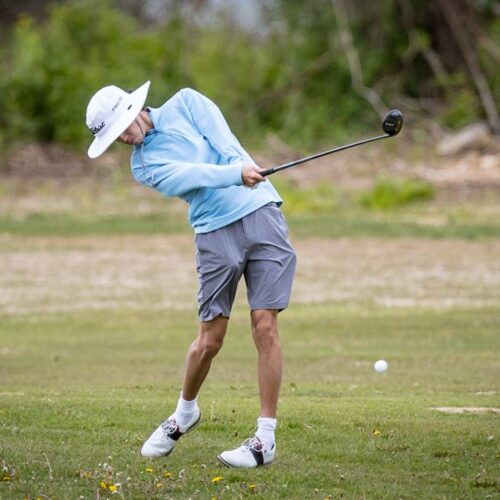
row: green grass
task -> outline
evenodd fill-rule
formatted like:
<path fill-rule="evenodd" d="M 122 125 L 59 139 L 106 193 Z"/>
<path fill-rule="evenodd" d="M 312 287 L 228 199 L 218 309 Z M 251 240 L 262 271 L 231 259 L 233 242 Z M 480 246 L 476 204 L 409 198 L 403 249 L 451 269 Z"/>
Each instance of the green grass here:
<path fill-rule="evenodd" d="M 436 226 L 416 221 L 408 220 L 412 217 L 406 212 L 387 214 L 374 213 L 361 210 L 339 211 L 287 215 L 288 224 L 294 236 L 302 238 L 313 237 L 377 237 L 388 238 L 409 237 L 438 239 L 443 238 L 454 238 L 476 240 L 500 237 L 500 224 L 492 222 L 473 223 L 448 217 L 445 222 Z M 85 235 L 166 234 L 193 233 L 184 216 L 173 215 L 167 211 L 147 214 L 83 215 L 52 213 L 31 214 L 21 219 L 0 216 L 0 233 L 29 236 L 74 236 Z"/>
<path fill-rule="evenodd" d="M 47 498 L 207 499 L 270 498 L 301 499 L 350 498 L 426 499 L 493 498 L 499 494 L 498 414 L 446 414 L 430 409 L 439 406 L 499 408 L 498 367 L 500 311 L 499 307 L 386 308 L 367 303 L 295 304 L 281 316 L 281 335 L 286 361 L 280 404 L 277 459 L 273 466 L 257 470 L 229 470 L 215 460 L 220 451 L 236 446 L 253 431 L 258 410 L 255 350 L 250 339 L 247 310 L 235 309 L 224 348 L 215 361 L 200 397 L 204 423 L 191 435 L 183 439 L 170 458 L 153 461 L 141 458 L 138 452 L 144 439 L 172 410 L 179 393 L 185 352 L 197 329 L 196 311 L 127 309 L 119 289 L 108 288 L 116 309 L 37 313 L 21 308 L 16 313 L 0 315 L 0 499 Z M 118 179 L 115 186 L 86 183 L 28 185 L 6 181 L 0 188 L 0 233 L 14 235 L 2 240 L 12 262 L 16 250 L 26 259 L 39 240 L 43 252 L 32 254 L 44 266 L 45 249 L 83 251 L 80 273 L 87 272 L 86 242 L 74 245 L 72 237 L 99 234 L 99 247 L 112 253 L 119 243 L 107 235 L 190 233 L 184 204 L 141 191 Z M 314 237 L 362 237 L 391 238 L 407 237 L 487 240 L 481 246 L 500 236 L 498 197 L 454 203 L 437 199 L 380 210 L 362 208 L 356 194 L 322 186 L 302 190 L 286 184 L 281 190 L 286 202 L 284 209 L 294 239 Z M 28 280 L 44 311 L 42 291 L 66 283 L 39 283 L 40 277 L 14 273 L 5 274 L 2 290 L 15 292 Z M 464 303 L 497 304 L 491 296 L 473 289 Z M 389 372 L 377 375 L 371 365 L 380 357 L 389 360 Z M 59 304 L 55 293 L 50 311 L 72 303 Z M 385 269 L 365 269 L 382 279 Z M 146 244 L 135 252 L 161 251 Z M 479 252 L 466 259 L 484 258 L 489 253 Z M 496 280 L 496 264 L 493 260 L 491 280 Z M 108 487 L 121 483 L 114 495 Z M 61 243 L 55 236 L 70 236 Z"/>
<path fill-rule="evenodd" d="M 42 213 L 30 214 L 20 219 L 9 217 L 0 217 L 0 232 L 17 235 L 34 236 L 40 236 L 45 235 L 49 236 L 60 235 L 64 236 L 95 235 L 107 235 L 112 234 L 116 235 L 131 234 L 168 234 L 189 233 L 193 231 L 188 224 L 187 217 L 176 217 L 169 213 L 161 213 L 140 214 L 133 213 L 112 215 L 100 214 L 85 214 L 79 215 L 63 213 Z"/>
<path fill-rule="evenodd" d="M 304 238 L 311 237 L 324 237 L 328 238 L 349 237 L 370 237 L 393 238 L 409 237 L 434 239 L 451 238 L 474 240 L 500 237 L 500 225 L 490 223 L 486 224 L 471 224 L 463 222 L 447 221 L 443 225 L 436 226 L 410 221 L 403 216 L 373 214 L 358 211 L 356 212 L 335 214 L 299 215 L 288 218 L 289 225 L 294 235 Z"/>
<path fill-rule="evenodd" d="M 0 323 L 0 379 L 3 385 L 0 394 L 0 498 L 203 498 L 397 498 L 492 498 L 498 494 L 498 414 L 445 414 L 429 409 L 436 406 L 499 407 L 498 364 L 500 311 L 496 308 L 429 310 L 322 304 L 294 306 L 281 316 L 281 333 L 286 366 L 280 405 L 277 460 L 272 467 L 256 470 L 230 470 L 218 464 L 215 456 L 222 450 L 236 445 L 253 431 L 257 410 L 254 351 L 248 330 L 248 313 L 241 308 L 234 313 L 224 348 L 216 359 L 200 397 L 204 422 L 195 433 L 183 439 L 170 457 L 153 461 L 141 458 L 137 452 L 144 438 L 171 410 L 177 399 L 185 351 L 196 331 L 196 316 L 190 312 L 122 310 L 57 314 L 3 316 Z M 371 363 L 382 357 L 389 361 L 388 373 L 375 374 Z M 120 483 L 119 494 L 113 495 L 102 486 Z"/>
<path fill-rule="evenodd" d="M 456 238 L 474 240 L 500 238 L 499 197 L 495 193 L 457 203 L 449 200 L 424 199 L 430 187 L 411 180 L 375 184 L 374 188 L 363 193 L 337 188 L 332 184 L 322 183 L 312 187 L 295 186 L 290 181 L 275 179 L 275 183 L 284 201 L 283 209 L 293 235 L 298 238 L 319 237 L 372 237 L 393 238 L 406 237 L 429 238 Z M 149 190 L 136 188 L 131 181 L 119 177 L 114 183 L 109 180 L 101 185 L 92 180 L 62 186 L 48 181 L 36 186 L 7 179 L 0 187 L 0 233 L 27 236 L 74 236 L 85 235 L 164 234 L 193 233 L 187 219 L 187 205 L 176 199 L 167 199 Z"/>

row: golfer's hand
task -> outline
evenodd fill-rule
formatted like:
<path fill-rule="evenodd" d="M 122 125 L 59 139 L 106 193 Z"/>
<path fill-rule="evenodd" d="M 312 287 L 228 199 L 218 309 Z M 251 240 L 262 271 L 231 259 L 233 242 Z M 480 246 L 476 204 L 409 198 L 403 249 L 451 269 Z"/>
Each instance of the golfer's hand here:
<path fill-rule="evenodd" d="M 257 184 L 266 180 L 266 177 L 262 176 L 259 172 L 264 170 L 259 167 L 255 165 L 247 165 L 242 168 L 242 172 L 241 177 L 242 175 L 243 184 L 248 187 L 253 188 L 257 186 Z"/>

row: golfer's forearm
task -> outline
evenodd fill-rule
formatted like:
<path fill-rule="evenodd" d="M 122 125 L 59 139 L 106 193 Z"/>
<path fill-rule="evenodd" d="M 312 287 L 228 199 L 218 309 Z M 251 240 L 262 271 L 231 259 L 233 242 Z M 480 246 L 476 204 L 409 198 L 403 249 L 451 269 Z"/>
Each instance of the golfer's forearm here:
<path fill-rule="evenodd" d="M 220 165 L 177 162 L 158 166 L 147 167 L 147 172 L 141 173 L 139 181 L 149 185 L 159 191 L 164 195 L 172 197 L 181 196 L 191 191 L 202 188 L 223 188 L 235 185 L 241 185 L 243 181 L 241 176 L 242 164 Z"/>

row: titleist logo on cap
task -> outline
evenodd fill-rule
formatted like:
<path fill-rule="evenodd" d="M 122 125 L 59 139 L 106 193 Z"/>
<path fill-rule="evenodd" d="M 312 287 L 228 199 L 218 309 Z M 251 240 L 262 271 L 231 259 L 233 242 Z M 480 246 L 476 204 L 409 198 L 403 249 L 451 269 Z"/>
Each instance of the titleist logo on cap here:
<path fill-rule="evenodd" d="M 93 134 L 95 135 L 99 133 L 105 126 L 105 122 L 103 120 L 99 125 L 95 126 L 90 129 Z"/>

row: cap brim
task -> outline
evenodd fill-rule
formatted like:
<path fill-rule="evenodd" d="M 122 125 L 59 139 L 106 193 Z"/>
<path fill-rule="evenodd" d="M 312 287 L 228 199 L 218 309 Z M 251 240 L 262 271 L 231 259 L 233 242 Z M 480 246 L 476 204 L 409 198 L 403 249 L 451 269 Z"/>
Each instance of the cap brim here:
<path fill-rule="evenodd" d="M 143 107 L 147 97 L 149 88 L 151 82 L 148 81 L 130 94 L 130 108 L 125 111 L 113 124 L 106 129 L 104 133 L 95 137 L 88 150 L 88 156 L 92 159 L 96 158 L 106 151 L 109 147 L 133 122 Z"/>

